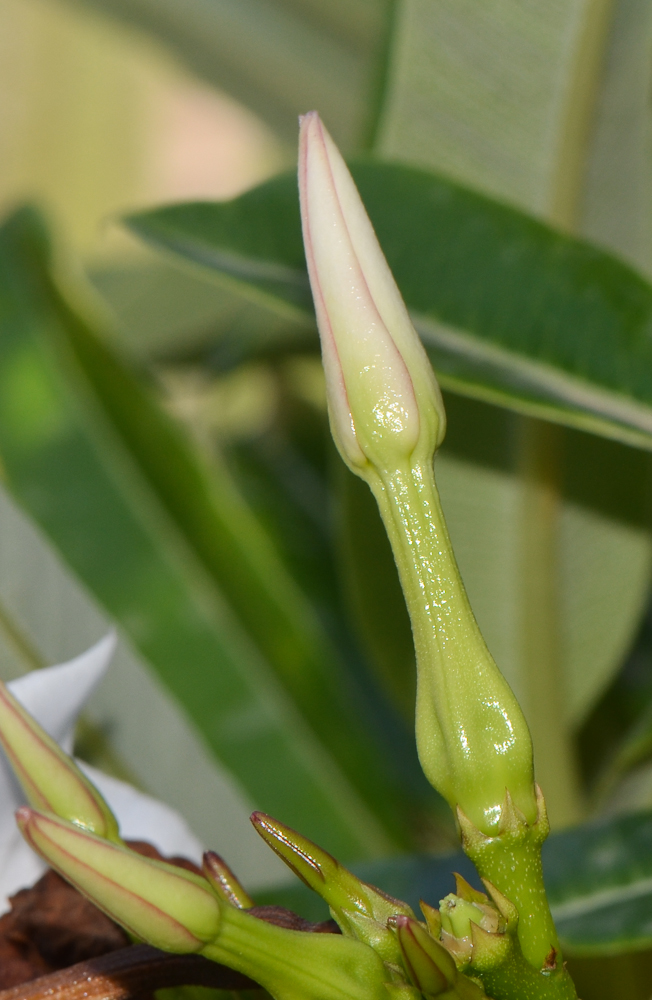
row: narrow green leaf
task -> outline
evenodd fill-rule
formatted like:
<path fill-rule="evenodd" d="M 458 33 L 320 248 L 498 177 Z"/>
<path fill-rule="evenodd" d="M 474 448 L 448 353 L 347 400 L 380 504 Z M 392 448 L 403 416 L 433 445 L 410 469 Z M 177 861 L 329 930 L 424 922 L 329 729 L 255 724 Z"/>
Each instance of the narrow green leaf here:
<path fill-rule="evenodd" d="M 445 173 L 465 183 L 567 227 L 574 225 L 581 196 L 584 164 L 612 6 L 610 0 L 561 0 L 555 4 L 525 5 L 509 0 L 489 0 L 479 9 L 461 0 L 402 0 L 397 17 L 383 124 L 376 150 L 386 157 L 399 157 Z"/>
<path fill-rule="evenodd" d="M 516 211 L 427 172 L 394 164 L 358 163 L 353 172 L 388 259 L 444 387 L 525 413 L 584 429 L 642 447 L 652 448 L 652 288 L 630 268 L 598 249 L 558 233 Z M 309 302 L 304 267 L 294 177 L 278 178 L 228 203 L 171 206 L 131 216 L 126 223 L 146 240 L 213 270 L 274 308 L 304 314 Z"/>
<path fill-rule="evenodd" d="M 338 503 L 339 551 L 349 614 L 369 652 L 369 657 L 381 685 L 409 725 L 413 725 L 416 691 L 416 664 L 410 622 L 390 546 L 374 499 L 366 484 L 351 473 L 342 463 L 338 463 L 335 474 Z"/>
<path fill-rule="evenodd" d="M 652 943 L 652 813 L 643 813 L 588 825 L 551 837 L 544 847 L 544 863 L 546 882 L 554 918 L 564 945 L 570 953 L 578 955 L 618 953 L 650 947 Z"/>
<path fill-rule="evenodd" d="M 371 799 L 381 798 L 380 811 L 390 811 L 392 797 L 357 721 L 346 723 L 347 705 L 334 672 L 327 674 L 326 646 L 299 593 L 278 563 L 257 523 L 229 486 L 210 481 L 179 434 L 113 354 L 66 305 L 48 275 L 48 248 L 39 221 L 25 211 L 12 217 L 2 230 L 0 445 L 10 488 L 55 542 L 71 566 L 119 622 L 193 718 L 216 753 L 235 773 L 256 803 L 278 813 L 303 829 L 326 830 L 347 856 L 377 850 L 389 843 Z M 335 733 L 339 720 L 343 766 L 339 766 L 300 714 L 312 703 Z M 299 710 L 282 691 L 259 647 L 283 664 Z M 256 630 L 257 649 L 242 628 L 241 615 L 248 600 L 250 604 L 246 625 Z M 225 600 L 217 579 L 225 584 L 238 605 L 238 618 Z M 360 787 L 370 790 L 368 805 L 351 783 L 357 768 Z"/>
<path fill-rule="evenodd" d="M 311 321 L 271 315 L 268 309 L 215 282 L 206 282 L 203 275 L 192 274 L 188 269 L 182 270 L 152 253 L 153 261 L 96 265 L 88 271 L 88 278 L 107 304 L 114 318 L 116 334 L 131 356 L 165 362 L 169 359 L 186 362 L 209 355 L 211 367 L 220 371 L 229 370 L 253 354 L 275 354 L 304 344 L 307 330 L 311 336 Z"/>

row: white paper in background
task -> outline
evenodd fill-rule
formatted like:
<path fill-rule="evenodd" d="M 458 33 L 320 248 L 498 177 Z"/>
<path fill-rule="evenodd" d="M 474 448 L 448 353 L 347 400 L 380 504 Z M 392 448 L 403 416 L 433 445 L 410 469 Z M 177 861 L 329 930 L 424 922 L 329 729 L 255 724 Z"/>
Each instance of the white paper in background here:
<path fill-rule="evenodd" d="M 48 733 L 69 753 L 72 748 L 74 728 L 79 713 L 108 668 L 116 646 L 116 635 L 111 632 L 85 653 L 64 664 L 32 672 L 10 683 L 7 687 Z M 126 783 L 104 774 L 82 762 L 78 762 L 103 795 L 118 819 L 122 835 L 126 838 L 147 840 L 166 855 L 181 855 L 200 862 L 203 848 L 179 813 L 155 799 L 138 791 Z M 8 897 L 21 888 L 32 885 L 47 867 L 25 843 L 15 824 L 14 811 L 26 801 L 4 753 L 0 749 L 0 914 L 9 908 Z"/>

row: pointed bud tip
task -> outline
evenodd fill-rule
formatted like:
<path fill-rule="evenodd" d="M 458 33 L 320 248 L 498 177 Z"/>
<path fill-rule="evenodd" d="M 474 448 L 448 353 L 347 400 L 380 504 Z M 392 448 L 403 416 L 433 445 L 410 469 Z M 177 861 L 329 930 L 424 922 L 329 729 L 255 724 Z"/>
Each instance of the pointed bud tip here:
<path fill-rule="evenodd" d="M 15 819 L 21 830 L 27 826 L 34 814 L 34 810 L 27 806 L 20 806 L 15 813 Z"/>
<path fill-rule="evenodd" d="M 373 468 L 378 471 L 394 468 L 398 462 L 410 460 L 418 447 L 421 458 L 430 460 L 443 435 L 445 420 L 441 398 L 430 364 L 411 321 L 348 167 L 316 112 L 310 112 L 301 119 L 299 150 L 299 186 L 305 251 L 321 342 L 332 434 L 341 455 L 354 472 L 366 478 Z"/>

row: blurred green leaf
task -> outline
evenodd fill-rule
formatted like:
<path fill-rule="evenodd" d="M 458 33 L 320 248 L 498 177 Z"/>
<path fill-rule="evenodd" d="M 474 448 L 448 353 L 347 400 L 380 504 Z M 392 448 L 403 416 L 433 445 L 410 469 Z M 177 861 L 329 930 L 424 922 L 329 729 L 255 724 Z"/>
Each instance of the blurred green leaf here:
<path fill-rule="evenodd" d="M 170 804 L 184 816 L 199 839 L 228 858 L 252 887 L 275 883 L 282 875 L 281 864 L 255 833 L 248 819 L 254 805 L 228 771 L 218 763 L 186 712 L 165 687 L 151 666 L 139 656 L 118 628 L 118 644 L 109 671 L 89 702 L 86 717 L 76 732 L 76 750 L 82 758 Z M 6 681 L 34 668 L 65 662 L 89 648 L 116 625 L 66 563 L 42 531 L 0 486 L 0 493 L 0 677 Z"/>
<path fill-rule="evenodd" d="M 313 0 L 186 0 L 181 4 L 172 0 L 81 0 L 85 5 L 147 30 L 168 44 L 195 72 L 251 107 L 285 138 L 295 141 L 297 116 L 317 106 L 328 118 L 332 131 L 347 148 L 360 147 L 373 129 L 380 99 L 377 93 L 381 80 L 393 0 L 331 0 L 327 5 Z"/>
<path fill-rule="evenodd" d="M 402 0 L 397 9 L 388 89 L 377 152 L 445 172 L 457 180 L 570 228 L 574 226 L 581 203 L 584 166 L 609 30 L 613 4 L 601 1 L 587 4 L 580 0 L 561 0 L 557 3 L 524 5 L 510 0 L 488 0 L 480 9 L 461 0 Z"/>
<path fill-rule="evenodd" d="M 311 321 L 271 315 L 270 311 L 233 291 L 165 261 L 157 254 L 154 260 L 136 264 L 95 265 L 88 270 L 88 278 L 111 310 L 116 334 L 133 357 L 164 362 L 170 357 L 183 362 L 191 362 L 198 357 L 207 358 L 212 368 L 223 372 L 233 368 L 253 354 L 275 354 L 304 344 L 307 332 L 312 335 Z"/>
<path fill-rule="evenodd" d="M 14 215 L 2 229 L 2 347 L 0 351 L 0 441 L 9 487 L 44 528 L 70 564 L 123 627 L 194 720 L 213 749 L 241 781 L 255 802 L 305 829 L 325 831 L 343 855 L 362 854 L 389 846 L 388 830 L 401 837 L 401 797 L 379 766 L 359 713 L 353 714 L 342 670 L 310 606 L 281 563 L 267 537 L 226 476 L 211 476 L 139 383 L 62 299 L 48 272 L 48 251 L 41 225 L 28 211 Z M 290 697 L 289 701 L 270 668 L 272 661 Z M 241 627 L 251 629 L 256 647 Z"/>
<path fill-rule="evenodd" d="M 585 825 L 550 836 L 543 846 L 544 874 L 553 914 L 565 953 L 572 955 L 596 955 L 619 954 L 652 946 L 652 812 Z M 480 887 L 478 876 L 469 860 L 461 853 L 443 857 L 407 856 L 353 865 L 358 876 L 418 909 L 420 898 L 436 906 L 440 898 L 453 890 L 453 871 L 458 872 Z M 257 895 L 261 902 L 275 901 L 294 909 L 311 919 L 323 919 L 323 902 L 304 885 L 294 884 Z"/>
<path fill-rule="evenodd" d="M 572 955 L 613 954 L 649 947 L 652 942 L 652 814 L 646 813 L 602 821 L 552 836 L 544 847 L 544 865 L 546 882 L 554 918 L 564 946 Z"/>
<path fill-rule="evenodd" d="M 413 725 L 416 691 L 416 663 L 410 622 L 389 542 L 374 499 L 366 484 L 339 462 L 335 473 L 338 489 L 339 551 L 349 615 L 370 652 L 370 662 L 375 665 L 380 684 L 408 724 Z"/>
<path fill-rule="evenodd" d="M 559 234 L 521 214 L 428 173 L 396 165 L 366 163 L 353 169 L 386 253 L 443 385 L 478 399 L 456 406 L 437 470 L 445 509 L 469 595 L 491 648 L 521 700 L 533 730 L 540 777 L 545 783 L 553 817 L 575 818 L 568 803 L 579 801 L 571 776 L 558 813 L 553 788 L 571 768 L 558 757 L 573 725 L 585 714 L 620 661 L 643 607 L 650 567 L 645 457 L 626 448 L 570 432 L 552 442 L 548 458 L 528 435 L 542 436 L 533 424 L 507 424 L 497 409 L 479 405 L 483 399 L 648 447 L 652 446 L 652 390 L 646 359 L 651 349 L 646 329 L 652 318 L 652 289 L 632 271 L 602 251 Z M 307 295 L 294 180 L 288 177 L 270 182 L 227 204 L 174 206 L 132 216 L 127 223 L 150 242 L 194 262 L 271 306 L 305 315 Z M 529 609 L 549 601 L 553 620 L 528 622 Z M 543 571 L 540 558 L 528 563 L 533 546 L 559 562 Z M 550 512 L 549 537 L 541 535 L 544 524 L 537 502 Z M 545 664 L 538 660 L 543 638 L 551 645 Z M 628 511 L 627 495 L 641 499 L 636 512 Z M 608 496 L 618 482 L 622 485 L 620 501 Z M 551 489 L 556 497 L 554 513 L 545 497 Z M 501 359 L 483 370 L 480 358 Z M 525 594 L 540 579 L 542 591 Z M 388 673 L 376 654 L 381 676 Z"/>
<path fill-rule="evenodd" d="M 652 449 L 652 290 L 634 271 L 594 247 L 564 236 L 523 215 L 428 172 L 392 164 L 368 163 L 354 165 L 354 174 L 384 250 L 444 388 L 644 447 Z M 129 216 L 128 227 L 150 242 L 220 273 L 278 309 L 305 312 L 308 302 L 294 178 L 287 176 L 270 182 L 229 203 L 178 205 Z"/>
<path fill-rule="evenodd" d="M 645 0 L 615 0 L 611 6 L 609 31 L 600 69 L 600 78 L 591 115 L 591 130 L 580 202 L 579 229 L 583 235 L 615 252 L 648 275 L 652 274 L 652 145 L 650 141 L 649 93 L 652 64 L 652 6 Z"/>

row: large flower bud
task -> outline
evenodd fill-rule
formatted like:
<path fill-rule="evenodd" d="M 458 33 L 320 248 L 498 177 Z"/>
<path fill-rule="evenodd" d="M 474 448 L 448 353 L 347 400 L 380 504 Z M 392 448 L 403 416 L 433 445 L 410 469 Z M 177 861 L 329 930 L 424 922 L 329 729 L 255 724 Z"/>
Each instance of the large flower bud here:
<path fill-rule="evenodd" d="M 321 340 L 333 437 L 346 463 L 362 476 L 368 467 L 382 470 L 417 450 L 431 455 L 444 436 L 445 418 L 439 390 L 430 365 L 376 237 L 348 168 L 316 112 L 310 112 L 301 119 L 299 166 L 299 182 L 305 251 Z"/>

